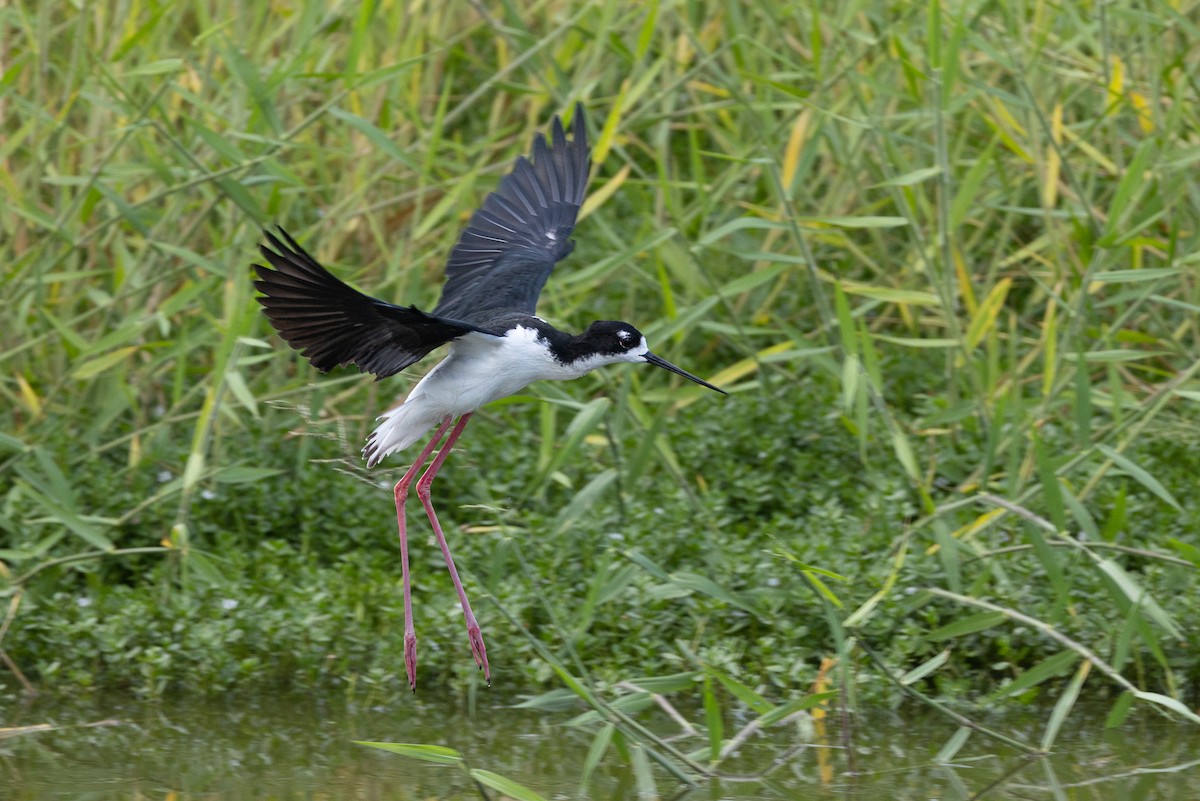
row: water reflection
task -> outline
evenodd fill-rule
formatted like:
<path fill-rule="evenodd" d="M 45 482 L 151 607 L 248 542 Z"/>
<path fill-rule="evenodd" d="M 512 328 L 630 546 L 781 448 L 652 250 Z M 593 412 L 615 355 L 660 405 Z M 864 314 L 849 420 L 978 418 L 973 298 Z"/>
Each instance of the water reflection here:
<path fill-rule="evenodd" d="M 41 700 L 25 707 L 7 700 L 2 726 L 42 728 L 0 734 L 0 797 L 20 801 L 36 799 L 152 799 L 232 801 L 243 799 L 370 799 L 374 801 L 481 798 L 479 792 L 460 769 L 426 764 L 355 745 L 354 740 L 437 743 L 458 749 L 472 767 L 484 768 L 525 784 L 548 799 L 583 797 L 580 778 L 593 733 L 562 726 L 574 713 L 549 714 L 510 708 L 519 698 L 482 692 L 473 709 L 460 699 L 426 692 L 377 705 L 328 696 L 280 695 L 151 703 L 105 696 L 70 703 Z M 815 742 L 811 725 L 787 725 L 748 740 L 726 770 L 736 775 L 683 792 L 665 773 L 655 775 L 663 797 L 706 799 L 777 798 L 947 799 L 994 798 L 1149 801 L 1200 798 L 1200 731 L 1147 713 L 1117 731 L 1104 731 L 1102 709 L 1094 717 L 1076 712 L 1050 758 L 1030 759 L 973 735 L 948 765 L 932 761 L 958 726 L 922 710 L 906 709 L 903 714 L 879 711 L 828 722 L 828 742 Z M 637 799 L 633 774 L 611 752 L 586 789 L 592 799 Z M 1046 714 L 1042 711 L 993 718 L 984 723 L 1017 739 L 1037 743 Z M 691 739 L 676 744 L 684 751 L 706 748 L 706 741 Z M 783 765 L 774 760 L 787 748 L 805 743 Z M 667 731 L 667 723 L 648 712 L 645 721 Z"/>

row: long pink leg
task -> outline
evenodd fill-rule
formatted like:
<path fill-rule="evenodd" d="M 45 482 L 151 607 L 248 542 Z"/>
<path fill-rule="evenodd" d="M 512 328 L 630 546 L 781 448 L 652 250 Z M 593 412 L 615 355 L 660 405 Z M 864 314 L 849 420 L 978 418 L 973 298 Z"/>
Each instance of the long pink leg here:
<path fill-rule="evenodd" d="M 490 672 L 485 647 L 478 624 L 471 608 L 431 501 L 431 485 L 439 470 L 473 413 L 467 413 L 461 417 L 428 469 L 417 483 L 417 493 L 425 509 L 444 557 L 462 607 L 471 648 L 477 664 L 483 671 L 490 687 Z"/>
<path fill-rule="evenodd" d="M 401 554 L 405 624 L 404 647 L 404 657 L 406 670 L 411 689 L 415 693 L 416 647 L 416 640 L 412 614 L 408 551 L 407 546 L 406 517 L 404 508 L 410 484 L 444 435 L 451 423 L 452 418 L 447 417 L 441 424 L 433 437 L 395 486 L 394 490 Z"/>

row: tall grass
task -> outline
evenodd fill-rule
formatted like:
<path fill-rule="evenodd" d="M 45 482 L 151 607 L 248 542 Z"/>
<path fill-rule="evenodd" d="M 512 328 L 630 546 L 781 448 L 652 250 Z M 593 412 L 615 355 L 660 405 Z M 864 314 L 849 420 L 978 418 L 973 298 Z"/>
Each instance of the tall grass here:
<path fill-rule="evenodd" d="M 173 4 L 17 4 L 1 10 L 0 157 L 4 324 L 0 329 L 4 562 L 16 615 L 24 579 L 51 559 L 162 545 L 172 559 L 169 589 L 226 580 L 212 541 L 196 536 L 198 497 L 209 487 L 285 481 L 312 468 L 310 442 L 298 438 L 289 459 L 263 463 L 253 444 L 298 429 L 333 431 L 348 455 L 405 382 L 375 384 L 349 375 L 319 380 L 271 335 L 254 302 L 248 267 L 262 226 L 281 222 L 339 274 L 383 297 L 428 307 L 436 300 L 443 260 L 470 211 L 552 115 L 582 99 L 592 119 L 596 164 L 574 254 L 548 285 L 540 311 L 568 329 L 597 318 L 634 320 L 663 354 L 734 392 L 725 406 L 705 397 L 720 436 L 736 439 L 746 403 L 831 386 L 837 402 L 803 411 L 857 456 L 864 476 L 904 476 L 892 520 L 908 515 L 902 535 L 881 542 L 871 570 L 838 580 L 851 566 L 809 563 L 801 537 L 782 531 L 772 551 L 797 569 L 826 613 L 839 685 L 848 692 L 860 666 L 908 687 L 953 673 L 980 635 L 1020 627 L 1044 639 L 1037 659 L 1017 664 L 989 699 L 1011 698 L 1070 672 L 1041 744 L 1046 749 L 1081 691 L 1101 677 L 1117 695 L 1114 723 L 1139 699 L 1195 720 L 1179 698 L 1200 667 L 1176 656 L 1195 632 L 1179 613 L 1200 567 L 1195 500 L 1176 491 L 1168 444 L 1194 445 L 1200 362 L 1198 335 L 1197 33 L 1187 3 L 845 5 L 538 2 L 526 9 L 465 4 L 224 4 L 194 0 Z M 492 419 L 540 435 L 521 497 L 531 506 L 553 487 L 569 488 L 546 547 L 563 544 L 595 505 L 619 502 L 650 476 L 670 476 L 713 541 L 724 477 L 683 459 L 668 422 L 703 397 L 665 376 L 612 370 L 493 406 Z M 693 570 L 657 566 L 634 553 L 627 566 L 678 597 L 745 598 Z M 118 502 L 113 483 L 149 471 L 162 476 L 154 492 Z M 911 664 L 873 662 L 880 641 L 909 637 Z M 595 467 L 582 484 L 562 472 L 571 461 Z M 1071 634 L 1088 620 L 1103 641 L 1079 642 Z"/>

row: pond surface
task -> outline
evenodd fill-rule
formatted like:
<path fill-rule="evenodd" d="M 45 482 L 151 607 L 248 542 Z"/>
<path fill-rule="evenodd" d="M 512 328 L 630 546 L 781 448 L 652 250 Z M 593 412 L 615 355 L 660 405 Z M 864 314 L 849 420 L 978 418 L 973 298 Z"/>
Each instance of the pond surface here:
<path fill-rule="evenodd" d="M 1 712 L 0 759 L 0 799 L 150 799 L 228 801 L 247 799 L 299 799 L 397 801 L 412 799 L 479 799 L 484 797 L 460 767 L 429 764 L 355 744 L 355 740 L 442 744 L 460 750 L 468 764 L 518 781 L 549 799 L 637 799 L 637 782 L 627 763 L 611 749 L 585 789 L 579 781 L 594 732 L 563 725 L 579 711 L 552 713 L 513 708 L 520 698 L 481 690 L 472 706 L 461 698 L 425 693 L 382 703 L 353 702 L 341 696 L 233 696 L 218 700 L 176 699 L 154 703 L 101 695 L 83 702 L 38 700 L 23 706 L 9 701 Z M 1065 725 L 1051 757 L 1032 760 L 975 734 L 947 765 L 935 763 L 935 756 L 958 726 L 921 708 L 869 711 L 842 719 L 832 714 L 822 729 L 806 719 L 749 738 L 728 771 L 749 774 L 776 766 L 767 778 L 748 782 L 722 778 L 687 791 L 656 767 L 654 774 L 662 799 L 971 799 L 1200 799 L 1200 729 L 1147 712 L 1137 713 L 1120 730 L 1103 729 L 1103 711 L 1074 713 Z M 1022 742 L 1038 743 L 1049 710 L 991 716 L 980 722 Z M 672 729 L 667 716 L 648 711 L 640 719 L 662 733 Z M 707 742 L 701 737 L 680 743 L 682 750 L 702 749 Z M 746 721 L 729 720 L 726 737 Z M 488 799 L 505 797 L 487 789 Z"/>

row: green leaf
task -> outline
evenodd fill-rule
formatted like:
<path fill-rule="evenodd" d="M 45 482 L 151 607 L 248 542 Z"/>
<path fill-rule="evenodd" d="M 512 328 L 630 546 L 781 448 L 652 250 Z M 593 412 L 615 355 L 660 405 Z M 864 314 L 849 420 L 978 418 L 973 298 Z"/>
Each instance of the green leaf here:
<path fill-rule="evenodd" d="M 267 216 L 251 194 L 246 189 L 244 185 L 238 181 L 228 177 L 217 177 L 213 182 L 221 191 L 251 218 L 257 220 L 264 220 Z"/>
<path fill-rule="evenodd" d="M 588 483 L 574 494 L 569 503 L 557 514 L 553 531 L 559 534 L 567 530 L 573 522 L 586 512 L 618 477 L 617 471 L 613 468 L 605 468 L 590 479 Z"/>
<path fill-rule="evenodd" d="M 608 708 L 631 716 L 635 716 L 656 705 L 653 695 L 647 692 L 636 692 L 621 696 L 609 704 Z M 609 719 L 608 711 L 588 710 L 564 722 L 564 726 L 575 728 L 588 727 L 604 722 Z"/>
<path fill-rule="evenodd" d="M 917 667 L 909 671 L 899 678 L 899 682 L 904 685 L 909 685 L 913 684 L 942 667 L 948 660 L 951 652 L 950 649 L 945 649 Z"/>
<path fill-rule="evenodd" d="M 1191 562 L 1198 567 L 1200 567 L 1200 548 L 1193 544 L 1185 542 L 1175 538 L 1169 538 L 1165 541 L 1169 547 L 1174 550 L 1183 558 Z"/>
<path fill-rule="evenodd" d="M 645 55 L 652 41 L 659 10 L 659 4 L 658 0 L 653 0 L 649 5 L 650 7 L 642 26 L 637 39 L 635 58 L 639 60 Z"/>
<path fill-rule="evenodd" d="M 822 579 L 818 573 L 807 570 L 802 570 L 804 577 L 815 590 L 831 604 L 839 610 L 844 608 L 842 601 Z"/>
<path fill-rule="evenodd" d="M 656 677 L 649 676 L 627 679 L 629 684 L 645 691 L 660 694 L 667 694 L 691 689 L 703 675 L 698 671 L 690 671 Z"/>
<path fill-rule="evenodd" d="M 921 481 L 921 474 L 909 441 L 902 431 L 897 429 L 892 432 L 891 437 L 894 452 L 898 460 L 910 478 L 917 482 Z"/>
<path fill-rule="evenodd" d="M 461 753 L 451 748 L 437 745 L 397 743 L 366 741 L 353 741 L 357 744 L 387 751 L 431 763 L 447 765 L 462 763 Z"/>
<path fill-rule="evenodd" d="M 1090 363 L 1119 363 L 1137 361 L 1148 359 L 1155 359 L 1170 356 L 1170 352 L 1164 351 L 1134 350 L 1121 349 L 1113 349 L 1100 351 L 1089 351 L 1084 354 L 1085 360 Z"/>
<path fill-rule="evenodd" d="M 711 762 L 715 762 L 719 759 L 724 736 L 723 720 L 721 710 L 714 691 L 711 678 L 706 676 L 704 682 L 703 699 Z"/>
<path fill-rule="evenodd" d="M 78 380 L 86 380 L 106 371 L 121 363 L 138 350 L 139 346 L 127 346 L 116 349 L 96 358 L 88 360 L 77 367 L 72 371 L 72 377 Z"/>
<path fill-rule="evenodd" d="M 781 705 L 777 705 L 759 718 L 760 725 L 764 727 L 769 726 L 799 711 L 815 707 L 839 694 L 835 691 L 813 693 L 803 696 Z"/>
<path fill-rule="evenodd" d="M 1003 612 L 989 611 L 972 615 L 936 629 L 925 636 L 926 641 L 938 642 L 982 631 L 995 626 L 1007 620 L 1007 616 Z"/>
<path fill-rule="evenodd" d="M 1135 269 L 1100 272 L 1093 275 L 1091 279 L 1093 281 L 1115 284 L 1151 281 L 1177 276 L 1181 274 L 1181 268 L 1157 268 Z"/>
<path fill-rule="evenodd" d="M 629 752 L 637 789 L 637 798 L 642 799 L 657 799 L 659 796 L 645 747 L 641 743 L 630 744 Z"/>
<path fill-rule="evenodd" d="M 669 577 L 665 570 L 664 570 L 654 562 L 637 550 L 624 551 L 625 556 L 661 581 L 667 581 Z"/>
<path fill-rule="evenodd" d="M 231 163 L 236 164 L 244 160 L 245 156 L 231 140 L 209 129 L 193 118 L 186 117 L 189 128 L 214 151 Z M 164 247 L 164 243 L 154 242 L 154 247 Z M 183 247 L 178 250 L 185 250 Z"/>
<path fill-rule="evenodd" d="M 1050 519 L 1057 531 L 1064 531 L 1067 527 L 1065 504 L 1056 471 L 1055 459 L 1041 437 L 1035 432 L 1033 436 L 1035 463 L 1041 483 L 1044 500 L 1049 511 Z M 1069 588 L 1058 557 L 1046 540 L 1045 533 L 1038 524 L 1032 523 L 1024 527 L 1025 535 L 1047 574 L 1058 601 L 1058 612 L 1064 613 L 1069 602 Z"/>
<path fill-rule="evenodd" d="M 469 772 L 472 779 L 505 795 L 518 801 L 547 801 L 544 797 L 532 790 L 512 780 L 490 771 L 479 769 L 474 769 Z"/>
<path fill-rule="evenodd" d="M 964 222 L 970 212 L 980 213 L 978 206 L 979 192 L 986 178 L 999 167 L 995 155 L 996 144 L 1001 138 L 996 136 L 989 141 L 985 150 L 975 161 L 965 175 L 956 179 L 957 190 L 950 205 L 949 216 L 950 230 L 957 230 Z"/>
<path fill-rule="evenodd" d="M 589 402 L 582 407 L 568 425 L 562 437 L 558 441 L 548 464 L 540 472 L 530 490 L 536 487 L 544 486 L 551 476 L 563 463 L 569 457 L 576 454 L 585 437 L 599 426 L 612 405 L 612 400 L 601 396 Z"/>
<path fill-rule="evenodd" d="M 394 160 L 414 170 L 420 170 L 419 165 L 399 148 L 395 142 L 382 130 L 367 120 L 348 111 L 337 107 L 332 107 L 329 111 L 330 115 L 342 121 L 359 132 L 376 148 Z"/>
<path fill-rule="evenodd" d="M 216 565 L 212 559 L 194 548 L 188 548 L 185 553 L 186 566 L 188 570 L 194 573 L 195 577 L 206 583 L 215 587 L 229 587 L 229 580 Z"/>
<path fill-rule="evenodd" d="M 1144 700 L 1170 710 L 1194 723 L 1200 723 L 1200 716 L 1179 700 L 1157 693 L 1133 689 L 1133 694 L 1140 700 Z"/>
<path fill-rule="evenodd" d="M 1111 559 L 1106 558 L 1097 560 L 1097 565 L 1112 581 L 1130 602 L 1140 606 L 1146 614 L 1173 637 L 1179 640 L 1185 639 L 1184 633 L 1170 616 L 1149 593 L 1144 590 L 1122 567 Z"/>
<path fill-rule="evenodd" d="M 0 449 L 17 452 L 23 451 L 28 447 L 25 442 L 18 438 L 4 432 L 0 431 Z"/>
<path fill-rule="evenodd" d="M 150 76 L 159 75 L 180 71 L 184 69 L 184 63 L 182 58 L 167 58 L 147 63 L 134 68 L 124 73 L 124 77 Z"/>
<path fill-rule="evenodd" d="M 951 736 L 934 757 L 933 762 L 943 764 L 950 762 L 966 743 L 972 733 L 972 729 L 966 726 L 962 726 L 957 729 L 955 733 Z"/>
<path fill-rule="evenodd" d="M 19 464 L 14 467 L 16 473 L 26 482 L 28 495 L 46 514 L 49 518 L 59 523 L 85 542 L 99 550 L 108 551 L 114 548 L 113 542 L 94 524 L 94 519 L 86 519 L 74 509 L 75 501 L 72 495 L 67 491 L 56 487 L 53 474 L 48 481 L 25 466 Z"/>
<path fill-rule="evenodd" d="M 848 415 L 852 413 L 855 407 L 855 403 L 859 393 L 859 378 L 861 370 L 861 363 L 857 357 L 851 354 L 846 356 L 842 363 L 841 378 L 841 402 L 843 413 Z"/>
<path fill-rule="evenodd" d="M 1083 684 L 1090 671 L 1092 662 L 1084 661 L 1076 672 L 1071 681 L 1054 707 L 1041 741 L 1041 750 L 1049 752 L 1053 745 L 1062 726 L 1077 700 Z"/>
<path fill-rule="evenodd" d="M 1097 449 L 1121 468 L 1129 475 L 1158 497 L 1178 511 L 1182 511 L 1180 504 L 1162 484 L 1145 470 L 1121 453 L 1112 448 L 1102 444 L 1097 444 Z"/>
<path fill-rule="evenodd" d="M 872 339 L 904 347 L 924 349 L 950 349 L 957 348 L 961 345 L 958 340 L 946 338 L 921 338 L 899 337 L 877 334 L 873 334 Z"/>
<path fill-rule="evenodd" d="M 782 550 L 775 550 L 770 553 L 777 557 L 787 560 L 798 569 L 804 573 L 818 575 L 835 580 L 845 582 L 849 582 L 850 578 L 830 570 L 807 563 L 799 559 L 795 554 Z"/>
<path fill-rule="evenodd" d="M 694 592 L 699 592 L 730 605 L 738 607 L 756 616 L 760 616 L 760 611 L 728 590 L 720 586 L 706 576 L 684 572 L 669 574 L 668 582 L 674 587 L 687 593 Z"/>
<path fill-rule="evenodd" d="M 878 188 L 896 186 L 910 186 L 924 181 L 937 176 L 941 174 L 941 168 L 937 166 L 915 169 L 909 172 L 883 181 L 873 185 L 871 188 Z"/>
<path fill-rule="evenodd" d="M 248 91 L 274 133 L 279 134 L 283 132 L 283 127 L 268 91 L 259 74 L 259 67 L 245 56 L 236 44 L 227 42 L 222 51 L 230 71 Z"/>
<path fill-rule="evenodd" d="M 1105 721 L 1105 728 L 1110 729 L 1120 727 L 1126 719 L 1135 699 L 1134 695 L 1128 691 L 1121 694 L 1114 703 Z"/>
<path fill-rule="evenodd" d="M 1104 247 L 1110 246 L 1113 240 L 1123 233 L 1124 214 L 1133 199 L 1153 184 L 1146 179 L 1147 163 L 1158 148 L 1154 139 L 1144 139 L 1136 149 L 1132 160 L 1125 169 L 1116 189 L 1106 217 L 1106 228 L 1099 244 Z"/>
<path fill-rule="evenodd" d="M 801 217 L 797 220 L 802 224 L 813 224 L 853 229 L 864 229 L 891 228 L 907 226 L 909 222 L 906 218 L 894 216 L 836 216 Z"/>
<path fill-rule="evenodd" d="M 761 715 L 770 711 L 772 705 L 756 692 L 744 684 L 734 679 L 724 672 L 712 667 L 707 667 L 707 672 L 716 679 L 733 695 L 748 706 L 752 710 Z"/>
<path fill-rule="evenodd" d="M 1016 695 L 1025 691 L 1051 678 L 1063 675 L 1078 661 L 1079 656 L 1075 651 L 1068 650 L 1057 653 L 1025 671 L 1014 680 L 987 696 L 987 700 L 997 700 Z"/>
<path fill-rule="evenodd" d="M 259 418 L 257 400 L 239 371 L 232 369 L 225 372 L 225 384 L 233 395 L 251 414 L 255 418 Z"/>
<path fill-rule="evenodd" d="M 590 778 L 610 746 L 616 727 L 611 723 L 605 723 L 596 734 L 590 746 L 584 762 L 580 784 L 582 788 L 586 788 Z M 585 796 L 582 791 L 580 797 Z"/>
<path fill-rule="evenodd" d="M 787 265 L 776 264 L 749 273 L 732 280 L 719 289 L 720 294 L 727 296 L 737 296 L 775 278 L 787 269 Z"/>
<path fill-rule="evenodd" d="M 557 712 L 569 710 L 578 706 L 578 695 L 566 688 L 557 688 L 534 696 L 514 705 L 513 708 L 521 708 Z"/>
<path fill-rule="evenodd" d="M 786 223 L 757 217 L 742 217 L 724 224 L 702 236 L 698 239 L 696 244 L 701 247 L 710 245 L 737 231 L 749 229 L 754 230 L 778 230 L 787 228 Z"/>

